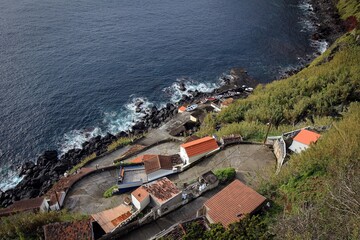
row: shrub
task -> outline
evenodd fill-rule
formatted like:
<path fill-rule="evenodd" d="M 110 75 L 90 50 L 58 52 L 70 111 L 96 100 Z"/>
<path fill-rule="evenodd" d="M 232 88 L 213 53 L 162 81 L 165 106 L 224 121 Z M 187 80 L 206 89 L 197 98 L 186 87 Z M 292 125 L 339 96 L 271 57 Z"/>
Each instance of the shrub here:
<path fill-rule="evenodd" d="M 236 172 L 234 168 L 223 168 L 215 171 L 214 173 L 217 177 L 219 179 L 220 183 L 226 183 L 234 179 L 236 175 Z"/>
<path fill-rule="evenodd" d="M 113 196 L 113 191 L 116 189 L 118 189 L 118 187 L 119 186 L 115 185 L 111 187 L 104 192 L 103 196 L 104 198 L 108 198 Z"/>

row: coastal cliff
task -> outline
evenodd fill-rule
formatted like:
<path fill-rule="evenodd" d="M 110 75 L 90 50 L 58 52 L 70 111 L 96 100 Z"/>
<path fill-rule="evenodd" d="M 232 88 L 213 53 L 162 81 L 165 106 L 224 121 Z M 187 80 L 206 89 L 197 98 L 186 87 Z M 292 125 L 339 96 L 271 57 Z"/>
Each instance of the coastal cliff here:
<path fill-rule="evenodd" d="M 359 101 L 359 80 L 360 34 L 357 11 L 349 16 L 347 10 L 339 15 L 333 2 L 325 1 L 314 1 L 314 10 L 320 20 L 318 34 L 312 37 L 317 40 L 325 39 L 332 44 L 327 51 L 317 58 L 306 68 L 286 79 L 274 82 L 265 86 L 259 85 L 250 99 L 237 101 L 214 119 L 208 119 L 200 134 L 215 133 L 215 127 L 210 120 L 222 126 L 220 132 L 232 131 L 237 124 L 248 124 L 255 129 L 258 123 L 267 123 L 270 119 L 274 122 L 275 126 L 281 128 L 285 124 L 293 126 L 306 120 L 315 121 L 319 118 L 341 118 L 348 108 L 351 102 Z M 289 170 L 269 183 L 264 185 L 262 190 L 267 197 L 274 201 L 276 207 L 280 204 L 284 204 L 284 208 L 270 216 L 267 220 L 276 221 L 275 227 L 287 238 L 291 236 L 300 237 L 304 230 L 309 238 L 317 231 L 311 232 L 310 225 L 298 232 L 294 223 L 287 228 L 281 228 L 280 223 L 284 226 L 299 219 L 305 223 L 310 207 L 324 203 L 324 198 L 314 198 L 311 192 L 317 191 L 317 180 L 322 177 L 327 166 L 321 158 L 322 154 L 331 157 L 330 149 L 336 144 L 328 139 L 321 149 L 316 149 L 304 157 L 294 157 L 299 163 L 291 166 L 294 170 Z M 7 206 L 16 200 L 42 195 L 58 178 L 62 174 L 86 156 L 94 152 L 101 155 L 112 141 L 128 134 L 123 132 L 117 136 L 110 135 L 104 138 L 98 137 L 83 145 L 83 149 L 74 149 L 59 159 L 55 151 L 46 151 L 38 160 L 37 164 L 25 163 L 20 172 L 26 176 L 18 186 L 1 194 L 0 199 L 3 206 Z M 140 133 L 151 127 L 157 127 L 164 120 L 171 117 L 176 109 L 175 105 L 169 105 L 162 109 L 153 109 L 148 118 L 152 121 L 136 123 L 131 133 Z M 355 104 L 350 107 L 349 116 L 346 121 L 335 125 L 330 137 L 342 137 L 335 130 L 350 132 L 350 126 L 355 127 L 353 135 L 349 134 L 350 138 L 343 143 L 352 146 L 351 140 L 357 143 L 358 139 L 357 128 L 353 125 L 358 116 L 359 107 Z M 359 157 L 358 152 L 354 151 L 354 156 L 336 155 L 345 169 L 349 161 L 348 157 Z M 310 158 L 315 159 L 311 165 L 303 163 Z M 282 219 L 278 214 L 282 211 L 286 212 L 286 218 Z M 331 182 L 321 182 L 323 187 L 337 179 L 332 177 Z M 345 224 L 356 223 L 353 218 L 345 222 Z M 339 175 L 347 172 L 345 171 L 331 172 Z M 303 183 L 305 189 L 296 190 Z M 358 163 L 351 162 L 353 167 L 358 167 Z M 298 197 L 302 195 L 311 195 L 308 199 L 304 197 Z M 330 167 L 335 168 L 334 159 Z M 199 97 L 204 96 L 200 93 L 195 94 Z M 193 100 L 184 98 L 183 102 Z M 343 0 L 338 5 L 345 4 Z M 349 24 L 355 28 L 349 29 Z M 311 217 L 312 222 L 317 220 Z M 332 221 L 329 226 L 334 226 Z M 237 128 L 243 130 L 243 126 Z M 344 34 L 345 28 L 348 32 Z"/>

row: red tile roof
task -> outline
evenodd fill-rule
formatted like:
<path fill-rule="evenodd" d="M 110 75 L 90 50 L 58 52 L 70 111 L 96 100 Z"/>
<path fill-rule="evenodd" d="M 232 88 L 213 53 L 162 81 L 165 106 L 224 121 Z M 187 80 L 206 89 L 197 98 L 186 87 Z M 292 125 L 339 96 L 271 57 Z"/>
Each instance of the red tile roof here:
<path fill-rule="evenodd" d="M 114 208 L 110 209 L 94 214 L 91 215 L 94 220 L 99 224 L 106 233 L 108 233 L 114 230 L 120 223 L 124 221 L 132 215 L 130 211 L 131 211 L 131 207 L 123 204 L 120 205 Z"/>
<path fill-rule="evenodd" d="M 172 161 L 171 157 L 167 156 L 159 155 L 153 155 L 153 156 L 149 158 L 143 159 L 144 162 L 145 172 L 148 174 L 152 173 L 161 169 L 162 169 L 172 170 Z"/>
<path fill-rule="evenodd" d="M 205 202 L 204 206 L 206 207 L 208 216 L 215 222 L 220 222 L 223 226 L 227 227 L 231 223 L 235 222 L 242 218 L 246 214 L 250 214 L 265 202 L 266 198 L 261 195 L 254 190 L 238 180 L 235 180 L 207 201 Z"/>
<path fill-rule="evenodd" d="M 161 204 L 171 199 L 177 195 L 182 192 L 176 187 L 176 185 L 167 178 L 165 177 L 156 181 L 146 184 L 142 186 L 152 197 L 155 201 Z"/>
<path fill-rule="evenodd" d="M 147 160 L 152 158 L 156 156 L 157 155 L 148 154 L 144 154 L 146 155 L 142 155 L 135 158 L 129 161 L 132 163 L 141 163 L 145 161 L 143 160 Z"/>
<path fill-rule="evenodd" d="M 215 139 L 211 137 L 208 136 L 197 140 L 182 144 L 181 147 L 183 147 L 185 150 L 188 156 L 190 157 L 194 156 L 215 150 L 218 148 L 218 145 Z"/>
<path fill-rule="evenodd" d="M 139 202 L 141 202 L 150 195 L 149 194 L 142 186 L 138 188 L 131 193 Z"/>
<path fill-rule="evenodd" d="M 85 220 L 73 222 L 70 222 L 54 223 L 43 226 L 44 230 L 45 240 L 86 240 L 84 239 L 89 240 L 93 239 L 92 226 L 92 225 L 89 219 Z"/>
<path fill-rule="evenodd" d="M 293 140 L 304 144 L 306 145 L 310 145 L 313 141 L 315 143 L 321 135 L 317 133 L 304 129 L 302 129 L 295 137 Z"/>

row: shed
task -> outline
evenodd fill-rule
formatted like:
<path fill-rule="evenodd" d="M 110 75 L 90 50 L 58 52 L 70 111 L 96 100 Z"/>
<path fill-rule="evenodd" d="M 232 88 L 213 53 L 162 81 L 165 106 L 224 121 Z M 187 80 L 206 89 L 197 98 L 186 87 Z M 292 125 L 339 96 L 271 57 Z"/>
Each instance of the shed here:
<path fill-rule="evenodd" d="M 319 139 L 321 135 L 319 134 L 306 129 L 302 129 L 294 138 L 292 143 L 289 149 L 294 152 L 299 153 L 302 151 L 307 149 L 311 143 L 316 143 L 318 139 Z"/>

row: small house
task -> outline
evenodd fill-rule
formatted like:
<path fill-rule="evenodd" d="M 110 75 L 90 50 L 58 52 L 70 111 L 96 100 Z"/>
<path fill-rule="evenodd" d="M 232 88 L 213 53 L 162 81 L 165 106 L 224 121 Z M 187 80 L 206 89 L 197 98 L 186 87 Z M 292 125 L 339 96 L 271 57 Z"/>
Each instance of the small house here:
<path fill-rule="evenodd" d="M 210 154 L 220 149 L 216 141 L 213 137 L 209 137 L 206 137 L 189 142 L 185 143 L 180 146 L 180 156 L 183 160 L 185 164 L 189 164 L 194 162 L 205 156 Z"/>
<path fill-rule="evenodd" d="M 182 199 L 181 191 L 177 188 L 175 184 L 168 179 L 165 177 L 158 180 L 145 184 L 131 193 L 133 205 L 140 211 L 150 204 L 153 207 L 157 209 L 157 214 L 160 216 L 164 214 L 169 211 L 173 210 L 175 208 L 181 203 Z"/>
<path fill-rule="evenodd" d="M 264 204 L 267 199 L 261 195 L 251 188 L 247 186 L 239 180 L 235 180 L 215 195 L 205 202 L 204 207 L 198 212 L 202 212 L 210 223 L 221 223 L 225 227 L 232 223 L 240 220 L 248 214 L 254 213 L 260 209 Z"/>
<path fill-rule="evenodd" d="M 157 214 L 160 216 L 172 210 L 180 205 L 182 201 L 182 191 L 177 188 L 175 184 L 168 179 L 169 178 L 164 177 L 156 181 L 146 184 L 142 186 L 151 196 L 151 204 L 157 208 Z"/>
<path fill-rule="evenodd" d="M 139 210 L 142 211 L 150 202 L 150 196 L 146 189 L 141 186 L 141 187 L 138 188 L 131 193 L 131 197 L 133 205 Z"/>
<path fill-rule="evenodd" d="M 319 139 L 321 135 L 319 134 L 306 129 L 302 129 L 293 139 L 293 141 L 289 148 L 290 150 L 294 152 L 299 153 L 304 150 L 308 148 L 309 148 L 310 144 L 312 143 L 316 143 L 318 139 Z"/>
<path fill-rule="evenodd" d="M 180 108 L 179 106 L 178 112 L 181 113 L 185 112 L 186 110 L 186 106 L 181 106 Z"/>

